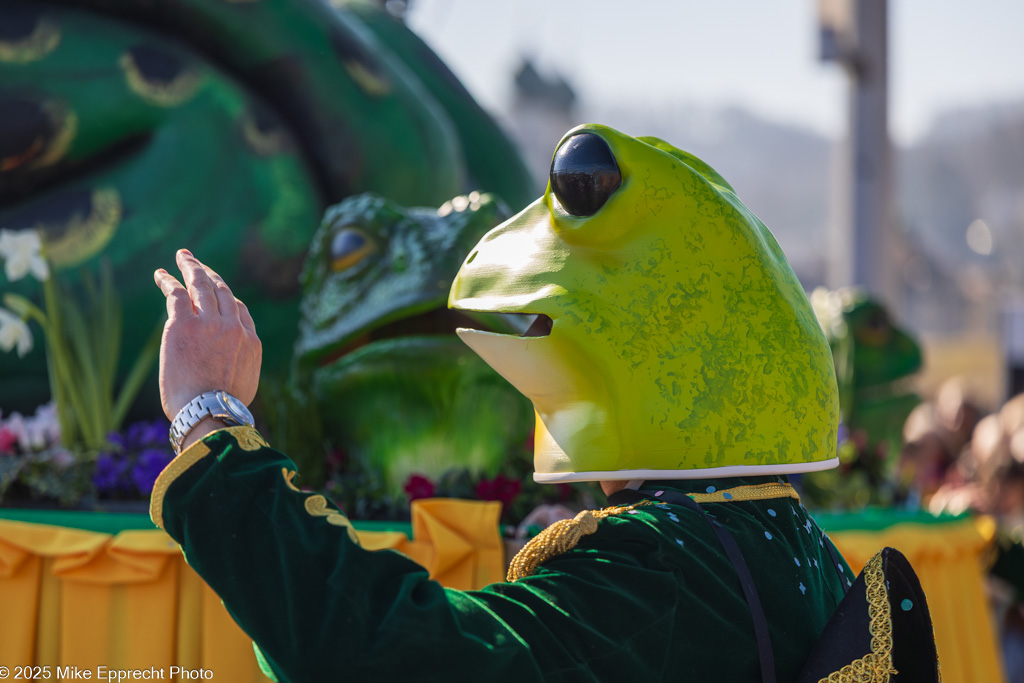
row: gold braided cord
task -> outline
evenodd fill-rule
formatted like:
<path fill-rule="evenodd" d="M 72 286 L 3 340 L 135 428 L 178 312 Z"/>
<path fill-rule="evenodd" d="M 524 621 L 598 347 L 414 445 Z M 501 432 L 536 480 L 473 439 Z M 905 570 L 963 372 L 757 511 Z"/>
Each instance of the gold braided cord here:
<path fill-rule="evenodd" d="M 593 511 L 581 511 L 574 519 L 555 522 L 536 536 L 519 551 L 510 563 L 506 581 L 513 582 L 532 575 L 539 566 L 551 558 L 572 550 L 583 536 L 595 533 L 598 527 L 598 520 L 610 516 L 620 515 L 641 506 L 655 504 L 655 501 L 646 500 L 629 506 L 616 506 Z"/>
<path fill-rule="evenodd" d="M 869 632 L 871 636 L 871 652 L 863 657 L 854 661 L 819 681 L 819 683 L 888 683 L 890 676 L 898 673 L 892 662 L 892 651 L 893 647 L 891 614 L 882 565 L 882 555 L 880 550 L 866 565 L 864 571 L 869 617 Z"/>
<path fill-rule="evenodd" d="M 694 493 L 686 494 L 697 503 L 708 503 L 735 502 L 784 498 L 790 498 L 800 501 L 799 493 L 788 483 L 775 482 L 765 484 L 741 486 L 707 493 Z"/>

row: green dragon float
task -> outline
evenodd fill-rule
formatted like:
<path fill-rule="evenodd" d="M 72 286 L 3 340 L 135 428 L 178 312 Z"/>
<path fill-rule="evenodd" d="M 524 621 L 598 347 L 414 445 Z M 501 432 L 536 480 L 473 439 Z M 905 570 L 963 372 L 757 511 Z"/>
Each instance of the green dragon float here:
<path fill-rule="evenodd" d="M 351 1 L 328 4 L 315 0 L 72 0 L 57 2 L 6 0 L 0 4 L 0 227 L 11 230 L 39 229 L 47 257 L 63 278 L 74 278 L 78 269 L 96 270 L 102 260 L 111 263 L 124 311 L 124 362 L 139 350 L 157 325 L 158 297 L 150 276 L 175 248 L 186 244 L 233 283 L 260 323 L 267 365 L 284 373 L 299 322 L 300 274 L 304 256 L 327 206 L 369 190 L 406 205 L 438 206 L 454 196 L 479 189 L 495 192 L 512 206 L 524 205 L 534 194 L 529 175 L 511 143 L 428 47 L 401 23 L 373 4 Z M 40 344 L 25 359 L 0 353 L 0 407 L 27 411 L 47 399 L 45 355 Z M 3 291 L 38 297 L 32 281 L 0 282 Z"/>

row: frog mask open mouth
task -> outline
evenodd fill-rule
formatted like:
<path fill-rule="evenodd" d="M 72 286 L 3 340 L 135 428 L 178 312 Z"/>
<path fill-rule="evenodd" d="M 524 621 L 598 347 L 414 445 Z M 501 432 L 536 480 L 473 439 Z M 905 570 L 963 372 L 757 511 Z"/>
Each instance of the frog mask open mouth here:
<path fill-rule="evenodd" d="M 482 238 L 463 263 L 449 296 L 449 307 L 465 312 L 539 315 L 526 336 L 464 328 L 459 337 L 533 402 L 536 411 L 535 478 L 542 482 L 615 479 L 702 477 L 811 471 L 834 466 L 838 407 L 836 382 L 828 346 L 804 292 L 771 233 L 738 199 L 729 184 L 705 162 L 656 138 L 632 138 L 604 126 L 586 125 L 569 132 L 554 152 L 548 189 L 541 198 Z"/>

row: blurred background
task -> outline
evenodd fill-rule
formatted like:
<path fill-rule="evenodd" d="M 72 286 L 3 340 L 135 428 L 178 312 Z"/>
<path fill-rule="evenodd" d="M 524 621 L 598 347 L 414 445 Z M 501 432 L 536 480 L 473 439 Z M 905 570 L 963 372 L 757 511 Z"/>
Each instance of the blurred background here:
<path fill-rule="evenodd" d="M 807 0 L 695 2 L 545 2 L 541 0 L 416 0 L 389 4 L 430 45 L 521 146 L 540 191 L 557 141 L 572 125 L 601 122 L 633 135 L 657 135 L 702 157 L 723 174 L 775 234 L 805 287 L 861 285 L 883 298 L 895 320 L 918 336 L 924 348 L 924 368 L 915 381 L 922 396 L 933 396 L 944 379 L 962 376 L 972 397 L 989 411 L 1023 388 L 1016 365 L 1024 365 L 1024 238 L 1024 4 L 1007 0 L 890 2 L 873 16 L 855 17 L 848 3 Z M 860 154 L 859 174 L 851 161 Z"/>

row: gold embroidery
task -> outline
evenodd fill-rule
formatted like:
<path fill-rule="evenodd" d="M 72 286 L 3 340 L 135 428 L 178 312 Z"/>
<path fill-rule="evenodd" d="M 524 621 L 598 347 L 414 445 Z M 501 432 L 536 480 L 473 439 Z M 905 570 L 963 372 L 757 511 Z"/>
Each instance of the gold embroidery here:
<path fill-rule="evenodd" d="M 598 520 L 610 516 L 622 514 L 642 506 L 654 504 L 657 502 L 646 500 L 629 506 L 617 506 L 594 511 L 581 511 L 573 520 L 563 520 L 556 522 L 545 529 L 522 548 L 513 559 L 508 569 L 507 580 L 513 582 L 532 575 L 539 566 L 551 558 L 569 551 L 575 547 L 583 536 L 595 533 L 598 527 Z"/>
<path fill-rule="evenodd" d="M 303 492 L 292 482 L 296 476 L 298 472 L 290 470 L 286 468 L 282 468 L 282 475 L 287 487 L 293 491 L 299 493 Z"/>
<path fill-rule="evenodd" d="M 359 546 L 359 539 L 354 529 L 351 525 L 347 517 L 337 510 L 328 507 L 326 499 L 320 494 L 309 496 L 305 501 L 304 506 L 307 513 L 315 517 L 325 517 L 327 522 L 332 525 L 346 528 L 349 538 Z"/>
<path fill-rule="evenodd" d="M 162 504 L 167 490 L 174 481 L 193 465 L 211 452 L 208 446 L 202 441 L 198 441 L 183 451 L 170 462 L 158 476 L 154 484 L 151 496 L 150 509 L 150 516 L 152 520 L 159 528 L 164 529 L 162 514 Z"/>
<path fill-rule="evenodd" d="M 269 447 L 268 443 L 263 438 L 254 427 L 247 426 L 234 426 L 226 429 L 236 440 L 240 448 L 246 451 L 255 451 L 265 447 Z"/>
<path fill-rule="evenodd" d="M 691 499 L 698 503 L 739 502 L 743 501 L 764 500 L 782 498 L 792 498 L 799 501 L 799 495 L 789 483 L 778 483 L 741 486 L 708 493 L 693 493 L 687 494 Z"/>
<path fill-rule="evenodd" d="M 864 570 L 869 617 L 869 632 L 871 636 L 871 652 L 859 659 L 852 662 L 825 678 L 820 679 L 819 683 L 887 683 L 892 675 L 898 674 L 892 663 L 892 628 L 890 608 L 882 565 L 882 554 L 880 550 L 867 564 Z"/>

